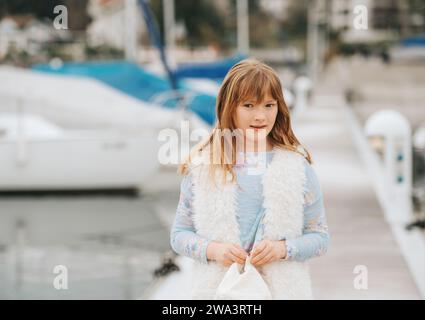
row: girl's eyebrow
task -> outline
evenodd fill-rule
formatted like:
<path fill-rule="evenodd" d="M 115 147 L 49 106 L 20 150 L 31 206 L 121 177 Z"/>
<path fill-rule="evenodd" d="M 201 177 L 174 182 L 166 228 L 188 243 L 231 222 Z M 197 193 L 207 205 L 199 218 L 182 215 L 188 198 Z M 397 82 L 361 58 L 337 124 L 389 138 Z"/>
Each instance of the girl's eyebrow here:
<path fill-rule="evenodd" d="M 255 103 L 258 101 L 251 99 L 247 99 L 242 102 L 244 103 Z M 273 99 L 265 101 L 265 103 L 276 103 L 277 101 L 276 99 Z"/>

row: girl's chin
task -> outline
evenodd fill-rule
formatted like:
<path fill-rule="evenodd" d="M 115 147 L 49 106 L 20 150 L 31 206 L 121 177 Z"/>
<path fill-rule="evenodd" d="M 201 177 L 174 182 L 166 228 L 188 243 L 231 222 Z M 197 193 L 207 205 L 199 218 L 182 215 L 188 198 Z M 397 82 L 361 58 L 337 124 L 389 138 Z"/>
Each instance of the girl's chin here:
<path fill-rule="evenodd" d="M 259 141 L 266 140 L 267 136 L 267 134 L 263 133 L 261 134 L 249 135 L 245 135 L 245 140 L 248 141 Z"/>
<path fill-rule="evenodd" d="M 267 143 L 267 142 L 266 138 L 246 138 L 245 142 L 247 143 L 258 144 L 262 144 L 266 145 Z"/>
<path fill-rule="evenodd" d="M 257 141 L 255 142 L 266 140 L 266 137 L 245 137 L 246 141 Z"/>

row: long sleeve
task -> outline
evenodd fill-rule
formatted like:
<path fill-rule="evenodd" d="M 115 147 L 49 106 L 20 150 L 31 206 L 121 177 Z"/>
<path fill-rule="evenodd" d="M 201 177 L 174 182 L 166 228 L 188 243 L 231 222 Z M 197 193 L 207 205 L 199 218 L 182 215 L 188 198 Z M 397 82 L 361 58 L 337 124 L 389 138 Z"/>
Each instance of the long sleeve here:
<path fill-rule="evenodd" d="M 182 179 L 180 191 L 180 197 L 170 235 L 170 244 L 173 250 L 177 253 L 196 260 L 203 263 L 208 263 L 206 254 L 206 250 L 210 240 L 200 236 L 196 232 L 193 222 L 193 214 L 192 201 L 193 197 L 192 190 L 192 183 L 190 173 L 188 173 Z"/>
<path fill-rule="evenodd" d="M 318 179 L 311 165 L 306 160 L 305 165 L 306 175 L 307 181 L 304 195 L 305 199 L 304 210 L 304 216 L 303 235 L 297 238 L 289 239 L 286 240 L 287 254 L 286 260 L 302 261 L 325 254 L 328 248 L 330 239 L 326 218 L 323 197 Z"/>

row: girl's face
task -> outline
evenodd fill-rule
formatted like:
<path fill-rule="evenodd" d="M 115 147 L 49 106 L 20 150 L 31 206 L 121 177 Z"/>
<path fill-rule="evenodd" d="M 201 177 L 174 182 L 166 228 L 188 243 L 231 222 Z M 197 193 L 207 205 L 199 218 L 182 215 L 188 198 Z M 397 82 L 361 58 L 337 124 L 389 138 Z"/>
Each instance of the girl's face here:
<path fill-rule="evenodd" d="M 243 130 L 244 135 L 246 140 L 253 140 L 254 143 L 258 143 L 262 139 L 266 139 L 267 136 L 271 131 L 274 125 L 278 111 L 277 101 L 269 94 L 265 96 L 263 101 L 256 101 L 252 99 L 248 99 L 243 101 L 237 106 L 235 116 L 235 123 L 237 128 Z"/>

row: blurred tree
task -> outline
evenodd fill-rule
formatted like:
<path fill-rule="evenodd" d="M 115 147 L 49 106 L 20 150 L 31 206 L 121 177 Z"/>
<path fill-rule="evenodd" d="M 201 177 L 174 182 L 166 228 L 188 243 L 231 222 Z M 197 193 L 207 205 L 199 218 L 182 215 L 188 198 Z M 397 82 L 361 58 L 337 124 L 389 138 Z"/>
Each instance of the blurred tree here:
<path fill-rule="evenodd" d="M 69 29 L 72 31 L 84 31 L 90 23 L 92 19 L 90 17 L 87 12 L 88 0 L 63 0 L 64 5 L 68 8 L 68 19 Z"/>
<path fill-rule="evenodd" d="M 192 47 L 205 45 L 213 43 L 217 44 L 223 48 L 234 48 L 237 44 L 236 27 L 237 29 L 236 12 L 236 0 L 220 1 L 221 5 L 212 0 L 187 0 L 181 1 L 175 0 L 176 22 L 182 21 L 186 29 L 186 36 L 185 43 Z M 251 47 L 282 47 L 290 40 L 297 38 L 305 38 L 307 30 L 307 16 L 308 0 L 292 0 L 288 8 L 287 19 L 284 21 L 277 19 L 269 13 L 264 10 L 261 5 L 261 0 L 249 0 L 249 13 L 250 43 Z M 157 19 L 162 36 L 163 34 L 163 11 L 162 4 L 163 0 L 150 0 L 151 7 Z"/>
<path fill-rule="evenodd" d="M 290 2 L 290 3 L 287 9 L 288 13 L 287 14 L 287 19 L 283 23 L 283 27 L 287 36 L 297 38 L 301 37 L 305 38 L 307 34 L 308 22 L 308 12 L 309 0 L 294 0 Z"/>
<path fill-rule="evenodd" d="M 277 40 L 281 31 L 281 23 L 272 16 L 263 10 L 260 4 L 260 0 L 248 0 L 249 20 L 249 34 L 250 47 L 273 47 L 280 46 Z M 235 41 L 236 46 L 236 30 L 237 26 L 236 15 L 237 17 L 236 1 L 230 1 L 231 17 L 229 21 L 228 27 L 234 31 Z"/>
<path fill-rule="evenodd" d="M 191 47 L 209 45 L 207 44 L 215 43 L 226 47 L 226 33 L 225 22 L 226 18 L 213 2 L 215 1 L 207 0 L 185 0 L 183 1 L 175 1 L 176 22 L 182 21 L 186 29 L 186 35 L 185 43 Z M 162 0 L 151 0 L 150 4 L 156 18 L 163 38 L 163 13 Z"/>
<path fill-rule="evenodd" d="M 9 14 L 13 15 L 18 14 L 31 14 L 39 18 L 46 18 L 53 19 L 55 15 L 53 12 L 54 7 L 57 5 L 63 4 L 63 1 L 57 0 L 39 0 L 35 1 L 19 0 L 0 0 L 0 17 L 2 17 Z"/>

